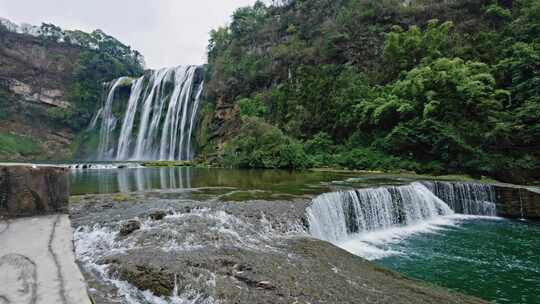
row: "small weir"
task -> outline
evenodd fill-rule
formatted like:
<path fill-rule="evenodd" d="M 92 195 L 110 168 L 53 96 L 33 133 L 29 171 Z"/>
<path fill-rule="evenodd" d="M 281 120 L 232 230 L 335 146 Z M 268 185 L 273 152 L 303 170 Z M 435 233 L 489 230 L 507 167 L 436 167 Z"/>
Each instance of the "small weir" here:
<path fill-rule="evenodd" d="M 409 185 L 352 190 L 323 194 L 314 199 L 311 206 L 306 211 L 310 234 L 314 237 L 334 243 L 338 243 L 346 241 L 355 235 L 359 234 L 422 224 L 446 216 L 457 214 L 485 216 L 496 216 L 495 192 L 492 186 L 477 184 L 437 182 L 415 182 Z"/>

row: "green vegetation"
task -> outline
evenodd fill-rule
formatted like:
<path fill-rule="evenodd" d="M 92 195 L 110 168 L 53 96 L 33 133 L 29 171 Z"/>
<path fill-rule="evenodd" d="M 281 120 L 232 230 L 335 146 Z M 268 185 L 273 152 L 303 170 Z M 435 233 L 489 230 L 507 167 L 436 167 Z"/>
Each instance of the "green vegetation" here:
<path fill-rule="evenodd" d="M 74 72 L 73 77 L 74 81 L 69 90 L 69 99 L 76 107 L 67 110 L 63 109 L 51 110 L 51 117 L 62 123 L 69 125 L 72 129 L 79 131 L 88 126 L 93 114 L 99 106 L 103 92 L 103 83 L 122 76 L 134 76 L 142 73 L 142 66 L 128 62 L 123 62 L 105 52 L 100 52 L 86 50 L 81 53 L 79 63 Z"/>
<path fill-rule="evenodd" d="M 0 158 L 7 159 L 12 159 L 15 155 L 20 155 L 24 157 L 33 156 L 38 156 L 42 152 L 40 147 L 30 138 L 9 133 L 0 133 Z"/>
<path fill-rule="evenodd" d="M 243 124 L 239 135 L 232 140 L 226 148 L 224 163 L 229 166 L 247 168 L 251 167 L 260 168 L 305 168 L 309 166 L 308 158 L 301 143 L 285 135 L 278 128 L 274 127 L 255 117 L 247 117 L 243 119 Z"/>
<path fill-rule="evenodd" d="M 240 127 L 232 128 L 234 136 L 225 145 L 223 163 L 230 166 L 271 168 L 340 167 L 369 170 L 401 170 L 440 174 L 468 173 L 477 176 L 487 175 L 505 180 L 520 181 L 540 177 L 540 18 L 540 0 L 501 1 L 479 0 L 458 0 L 452 1 L 418 0 L 406 5 L 397 0 L 289 0 L 268 7 L 261 2 L 238 10 L 233 15 L 231 25 L 212 32 L 208 54 L 209 62 L 207 76 L 209 101 L 238 105 Z"/>
<path fill-rule="evenodd" d="M 141 55 L 116 39 L 99 30 L 89 33 L 78 31 L 64 31 L 60 28 L 51 24 L 44 24 L 40 27 L 44 44 L 57 43 L 63 43 L 74 44 L 82 47 L 77 63 L 72 76 L 73 81 L 68 89 L 68 99 L 74 106 L 68 109 L 55 108 L 48 111 L 49 118 L 62 125 L 67 126 L 77 132 L 82 131 L 89 123 L 93 114 L 99 106 L 103 92 L 103 84 L 122 76 L 139 76 L 143 71 L 143 59 Z M 58 61 L 64 59 L 59 55 L 50 55 Z"/>

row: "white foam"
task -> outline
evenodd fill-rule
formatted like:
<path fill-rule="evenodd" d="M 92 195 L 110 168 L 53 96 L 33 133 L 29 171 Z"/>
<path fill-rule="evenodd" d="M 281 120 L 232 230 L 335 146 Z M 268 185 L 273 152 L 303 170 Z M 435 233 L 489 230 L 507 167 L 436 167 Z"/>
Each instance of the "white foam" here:
<path fill-rule="evenodd" d="M 135 243 L 132 239 L 128 238 L 122 240 L 118 238 L 118 233 L 113 231 L 111 228 L 96 225 L 92 227 L 83 227 L 76 230 L 74 234 L 74 239 L 77 259 L 81 261 L 86 270 L 98 275 L 100 279 L 113 285 L 118 289 L 118 296 L 124 299 L 129 304 L 149 303 L 150 304 L 213 304 L 220 303 L 213 298 L 203 295 L 194 290 L 186 290 L 183 294 L 178 294 L 178 289 L 175 281 L 175 287 L 173 292 L 170 297 L 160 297 L 156 296 L 149 291 L 142 291 L 125 281 L 119 280 L 109 275 L 109 265 L 100 265 L 96 262 L 102 258 L 112 254 L 125 252 L 130 249 L 136 248 Z M 185 244 L 178 245 L 170 243 L 164 250 L 191 250 L 195 247 Z M 215 285 L 215 275 L 211 273 L 210 279 L 206 284 L 211 287 Z M 145 221 L 143 225 L 142 229 L 152 229 L 154 225 L 149 221 Z"/>
<path fill-rule="evenodd" d="M 189 213 L 173 213 L 168 215 L 160 221 L 138 219 L 141 223 L 141 229 L 127 237 L 119 237 L 118 232 L 111 227 L 103 227 L 99 225 L 78 228 L 74 235 L 77 258 L 81 261 L 86 271 L 91 272 L 104 282 L 110 284 L 118 289 L 117 296 L 129 304 L 141 303 L 158 304 L 166 303 L 179 304 L 186 304 L 190 303 L 203 304 L 220 303 L 207 294 L 202 294 L 186 286 L 185 291 L 179 296 L 177 287 L 169 297 L 157 297 L 149 291 L 142 291 L 127 282 L 119 280 L 110 274 L 108 265 L 97 265 L 98 261 L 110 255 L 127 252 L 134 249 L 155 246 L 166 252 L 175 252 L 199 250 L 208 246 L 221 246 L 221 244 L 234 244 L 239 247 L 264 252 L 279 250 L 275 243 L 281 237 L 286 237 L 290 234 L 299 235 L 293 231 L 303 231 L 298 223 L 283 223 L 276 230 L 263 213 L 259 221 L 248 222 L 222 210 L 212 210 L 207 208 L 193 210 Z M 207 229 L 218 236 L 219 241 L 201 244 L 201 240 L 196 240 L 197 234 L 186 233 L 182 228 L 191 223 L 195 219 L 207 223 Z M 211 291 L 216 286 L 216 274 L 208 273 L 196 281 L 198 285 L 207 285 Z M 149 243 L 140 239 L 140 234 L 150 234 L 153 241 Z"/>
<path fill-rule="evenodd" d="M 370 260 L 376 260 L 395 255 L 403 255 L 406 253 L 390 249 L 390 245 L 400 243 L 405 241 L 411 237 L 420 234 L 436 234 L 448 229 L 458 227 L 466 221 L 479 219 L 496 220 L 501 220 L 501 218 L 496 217 L 461 215 L 455 214 L 454 215 L 442 216 L 433 218 L 427 221 L 408 226 L 394 227 L 386 229 L 355 234 L 351 235 L 347 240 L 340 242 L 334 244 L 354 254 Z"/>

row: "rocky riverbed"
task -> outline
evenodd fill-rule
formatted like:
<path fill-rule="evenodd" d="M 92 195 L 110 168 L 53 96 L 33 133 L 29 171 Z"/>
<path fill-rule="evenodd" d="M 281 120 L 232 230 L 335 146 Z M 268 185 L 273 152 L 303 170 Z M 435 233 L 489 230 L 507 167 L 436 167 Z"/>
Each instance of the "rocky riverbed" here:
<path fill-rule="evenodd" d="M 209 199 L 194 200 L 189 198 L 156 192 L 125 195 L 121 197 L 112 195 L 89 195 L 76 198 L 71 207 L 71 216 L 75 231 L 76 253 L 90 288 L 90 293 L 96 303 L 484 303 L 484 301 L 406 278 L 394 272 L 384 269 L 325 242 L 313 239 L 306 233 L 304 213 L 311 200 L 304 197 L 292 197 L 286 200 L 231 202 Z"/>

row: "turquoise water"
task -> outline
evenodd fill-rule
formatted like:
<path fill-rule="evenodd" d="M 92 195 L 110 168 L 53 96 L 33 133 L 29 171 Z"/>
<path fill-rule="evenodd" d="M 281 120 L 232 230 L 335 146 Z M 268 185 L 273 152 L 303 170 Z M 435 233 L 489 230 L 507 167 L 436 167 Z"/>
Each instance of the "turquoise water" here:
<path fill-rule="evenodd" d="M 423 280 L 498 303 L 509 303 L 536 304 L 540 303 L 540 224 L 505 220 L 472 219 L 465 220 L 459 225 L 446 228 L 435 233 L 418 234 L 396 243 L 388 245 L 389 249 L 402 253 L 398 255 L 393 255 L 376 261 L 377 263 L 412 277 Z"/>
<path fill-rule="evenodd" d="M 412 228 L 419 231 L 393 241 L 380 243 L 370 246 L 369 242 L 380 240 L 378 233 L 355 243 L 362 256 L 375 256 L 381 253 L 392 252 L 390 256 L 374 260 L 379 264 L 412 277 L 501 304 L 511 303 L 540 304 L 540 224 L 536 223 L 482 218 L 476 218 L 448 219 L 427 227 Z M 322 193 L 345 187 L 366 187 L 387 184 L 399 184 L 408 183 L 415 180 L 414 176 L 363 175 L 333 172 L 294 172 L 274 170 L 243 170 L 211 169 L 182 167 L 178 168 L 130 168 L 115 170 L 90 170 L 74 171 L 71 176 L 72 194 L 77 195 L 95 193 L 123 193 L 137 191 L 215 187 L 234 193 L 234 201 L 257 198 L 268 199 L 277 192 L 297 195 Z M 381 232 L 392 237 L 392 232 Z M 397 236 L 404 232 L 398 231 Z"/>

